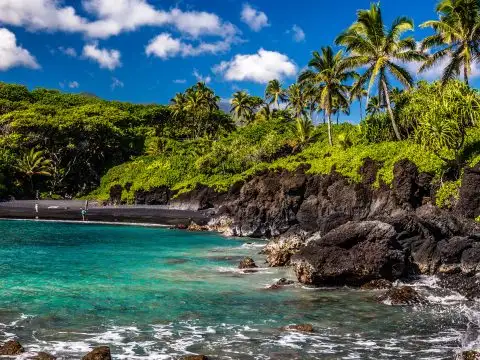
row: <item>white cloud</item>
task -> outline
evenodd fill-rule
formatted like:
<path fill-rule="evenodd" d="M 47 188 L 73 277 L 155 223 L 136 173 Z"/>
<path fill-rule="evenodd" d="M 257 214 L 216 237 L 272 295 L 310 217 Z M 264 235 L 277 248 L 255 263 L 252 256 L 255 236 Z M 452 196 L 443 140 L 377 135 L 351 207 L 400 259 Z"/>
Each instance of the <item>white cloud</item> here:
<path fill-rule="evenodd" d="M 165 60 L 177 56 L 187 57 L 190 56 L 198 56 L 204 54 L 216 54 L 228 51 L 231 47 L 231 44 L 237 39 L 229 38 L 212 43 L 201 42 L 197 45 L 186 43 L 180 39 L 173 38 L 171 34 L 167 33 L 162 33 L 151 40 L 147 46 L 145 51 L 148 56 L 155 56 Z"/>
<path fill-rule="evenodd" d="M 248 3 L 243 5 L 243 8 L 241 14 L 241 20 L 249 26 L 252 30 L 257 32 L 261 30 L 261 29 L 265 27 L 270 26 L 267 15 L 263 12 L 255 9 Z"/>
<path fill-rule="evenodd" d="M 40 67 L 35 58 L 29 52 L 29 51 L 17 45 L 16 37 L 15 34 L 4 28 L 0 28 L 0 71 L 4 71 L 11 68 L 20 66 L 35 69 L 41 68 Z"/>
<path fill-rule="evenodd" d="M 271 80 L 295 76 L 297 72 L 297 66 L 285 55 L 277 52 L 260 49 L 257 54 L 245 55 L 236 55 L 232 60 L 223 62 L 213 68 L 214 72 L 222 74 L 227 81 L 251 81 L 259 83 L 266 83 Z"/>
<path fill-rule="evenodd" d="M 185 79 L 176 79 L 172 81 L 174 82 L 172 83 L 179 84 L 184 84 L 188 81 Z"/>
<path fill-rule="evenodd" d="M 98 62 L 101 68 L 105 68 L 111 70 L 113 70 L 121 65 L 120 57 L 121 59 L 121 54 L 118 50 L 112 49 L 111 50 L 107 49 L 102 49 L 98 48 L 98 43 L 93 43 L 84 46 L 83 51 L 83 56 Z"/>
<path fill-rule="evenodd" d="M 111 89 L 114 90 L 117 88 L 122 88 L 124 87 L 124 83 L 117 78 L 116 77 L 112 77 Z"/>
<path fill-rule="evenodd" d="M 70 82 L 69 82 L 68 86 L 69 88 L 74 89 L 79 88 L 80 85 L 79 84 L 77 81 L 72 81 Z"/>
<path fill-rule="evenodd" d="M 301 27 L 295 24 L 289 32 L 290 34 L 291 32 L 293 40 L 297 42 L 301 42 L 305 41 L 306 36 L 305 33 Z"/>
<path fill-rule="evenodd" d="M 157 9 L 145 0 L 82 0 L 83 8 L 95 19 L 91 20 L 78 14 L 73 6 L 63 6 L 61 1 L 57 0 L 0 0 L 0 23 L 26 27 L 32 30 L 56 30 L 68 32 L 81 32 L 92 38 L 105 38 L 119 34 L 125 31 L 131 31 L 143 26 L 172 26 L 182 33 L 195 37 L 203 35 L 214 35 L 224 37 L 234 36 L 238 31 L 231 23 L 225 22 L 215 14 L 195 11 L 183 11 L 179 9 L 174 9 L 167 11 Z"/>
<path fill-rule="evenodd" d="M 77 55 L 77 53 L 75 49 L 71 47 L 67 47 L 67 48 L 60 46 L 58 49 L 60 52 L 68 56 L 72 57 L 76 57 Z"/>
<path fill-rule="evenodd" d="M 193 74 L 194 77 L 196 78 L 197 82 L 204 82 L 205 84 L 209 84 L 211 81 L 212 80 L 210 76 L 203 76 L 203 75 L 199 73 L 197 69 L 194 69 Z"/>

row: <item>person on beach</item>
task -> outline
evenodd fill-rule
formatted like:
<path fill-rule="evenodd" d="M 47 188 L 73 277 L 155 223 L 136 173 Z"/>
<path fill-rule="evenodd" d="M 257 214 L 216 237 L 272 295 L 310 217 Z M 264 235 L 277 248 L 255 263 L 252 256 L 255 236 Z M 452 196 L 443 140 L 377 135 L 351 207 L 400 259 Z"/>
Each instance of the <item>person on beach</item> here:
<path fill-rule="evenodd" d="M 81 209 L 82 221 L 86 221 L 87 215 L 87 210 L 83 208 Z"/>
<path fill-rule="evenodd" d="M 39 208 L 38 203 L 35 203 L 35 208 L 34 206 L 35 210 L 35 219 L 38 219 Z"/>

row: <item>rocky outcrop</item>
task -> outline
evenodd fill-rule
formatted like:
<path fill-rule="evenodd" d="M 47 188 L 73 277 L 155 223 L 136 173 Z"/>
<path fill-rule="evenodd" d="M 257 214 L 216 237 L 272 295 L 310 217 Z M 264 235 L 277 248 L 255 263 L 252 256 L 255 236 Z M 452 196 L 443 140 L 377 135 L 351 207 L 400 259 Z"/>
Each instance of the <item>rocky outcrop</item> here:
<path fill-rule="evenodd" d="M 43 352 L 39 352 L 37 355 L 29 359 L 32 360 L 56 360 L 56 357 L 50 354 Z"/>
<path fill-rule="evenodd" d="M 426 299 L 415 290 L 411 287 L 407 286 L 402 286 L 400 287 L 394 287 L 389 290 L 384 294 L 378 297 L 378 301 L 386 303 L 392 305 L 414 305 L 425 304 L 427 303 Z"/>
<path fill-rule="evenodd" d="M 466 351 L 462 352 L 458 358 L 460 360 L 480 360 L 480 352 L 478 352 L 474 350 L 468 350 L 470 351 Z"/>
<path fill-rule="evenodd" d="M 480 216 L 480 161 L 475 167 L 464 169 L 464 174 L 462 180 L 461 186 L 459 192 L 459 200 L 457 204 L 456 209 L 461 215 L 470 218 L 475 218 Z"/>
<path fill-rule="evenodd" d="M 13 356 L 22 354 L 24 352 L 24 348 L 22 346 L 18 341 L 14 340 L 10 340 L 0 346 L 0 356 Z"/>
<path fill-rule="evenodd" d="M 82 360 L 111 360 L 111 357 L 110 348 L 106 346 L 102 346 L 96 348 L 83 357 L 82 356 Z"/>
<path fill-rule="evenodd" d="M 301 332 L 310 333 L 314 332 L 314 329 L 312 325 L 310 324 L 301 324 L 299 325 L 289 325 L 282 328 L 283 331 L 288 331 Z"/>
<path fill-rule="evenodd" d="M 392 282 L 384 279 L 379 279 L 377 280 L 373 280 L 361 286 L 362 291 L 363 290 L 372 290 L 389 289 L 393 286 Z"/>
<path fill-rule="evenodd" d="M 171 198 L 172 194 L 169 188 L 165 186 L 161 186 L 147 191 L 143 190 L 135 192 L 135 204 L 156 205 L 164 205 L 168 204 Z"/>
<path fill-rule="evenodd" d="M 397 240 L 397 233 L 392 225 L 377 221 L 366 221 L 364 222 L 350 222 L 341 226 L 322 237 L 317 238 L 311 241 L 293 257 L 291 261 L 300 282 L 311 285 L 345 285 L 360 286 L 370 281 L 379 279 L 396 280 L 405 274 L 407 260 L 405 254 Z"/>
<path fill-rule="evenodd" d="M 297 226 L 292 228 L 287 232 L 269 242 L 263 249 L 262 253 L 266 255 L 266 260 L 270 267 L 281 267 L 290 265 L 291 257 L 300 251 L 306 244 L 307 236 L 307 232 L 304 231 Z"/>
<path fill-rule="evenodd" d="M 184 356 L 180 359 L 185 360 L 209 360 L 209 358 L 207 356 L 203 355 L 187 355 L 189 356 Z"/>
<path fill-rule="evenodd" d="M 239 269 L 250 269 L 257 268 L 257 266 L 252 258 L 248 257 L 247 257 L 240 261 L 239 265 Z"/>

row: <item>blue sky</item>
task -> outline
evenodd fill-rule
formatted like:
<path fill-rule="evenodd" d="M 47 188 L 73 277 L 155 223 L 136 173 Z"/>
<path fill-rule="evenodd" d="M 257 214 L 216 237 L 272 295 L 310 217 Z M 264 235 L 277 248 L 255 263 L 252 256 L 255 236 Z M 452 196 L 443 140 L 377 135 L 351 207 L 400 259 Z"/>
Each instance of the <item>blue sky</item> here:
<path fill-rule="evenodd" d="M 297 73 L 306 65 L 313 50 L 333 43 L 334 38 L 354 21 L 356 10 L 370 6 L 370 0 L 349 0 L 333 1 L 313 0 L 281 1 L 261 0 L 242 1 L 232 0 L 183 0 L 179 1 L 159 0 L 0 0 L 0 81 L 25 84 L 30 88 L 39 87 L 54 88 L 72 92 L 91 92 L 103 98 L 140 103 L 166 103 L 175 93 L 183 90 L 198 79 L 206 80 L 223 99 L 228 99 L 235 90 L 244 89 L 255 95 L 262 95 L 267 79 L 280 76 L 285 86 L 294 81 Z M 434 12 L 436 0 L 383 0 L 382 7 L 386 23 L 390 23 L 396 16 L 405 15 L 413 18 L 416 26 L 436 16 Z M 417 29 L 414 36 L 420 40 L 429 31 Z M 433 70 L 427 77 L 431 79 L 439 74 Z"/>

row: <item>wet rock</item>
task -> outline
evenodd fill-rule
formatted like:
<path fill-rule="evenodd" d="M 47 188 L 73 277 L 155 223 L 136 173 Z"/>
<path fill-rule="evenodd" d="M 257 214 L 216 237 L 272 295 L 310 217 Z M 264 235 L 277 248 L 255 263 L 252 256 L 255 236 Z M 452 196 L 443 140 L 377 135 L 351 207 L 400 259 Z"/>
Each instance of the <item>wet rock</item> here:
<path fill-rule="evenodd" d="M 208 360 L 209 358 L 207 356 L 203 355 L 189 355 L 181 358 L 181 360 Z"/>
<path fill-rule="evenodd" d="M 135 192 L 135 204 L 156 205 L 167 205 L 172 195 L 172 193 L 169 188 L 165 186 L 154 188 L 147 191 L 141 190 Z"/>
<path fill-rule="evenodd" d="M 209 231 L 209 227 L 208 226 L 204 226 L 196 224 L 197 223 L 192 222 L 188 227 L 187 231 L 188 230 L 191 231 L 200 232 L 205 231 Z"/>
<path fill-rule="evenodd" d="M 459 273 L 455 274 L 439 274 L 439 285 L 445 288 L 455 291 L 464 296 L 469 300 L 480 299 L 480 278 L 475 275 L 466 275 Z"/>
<path fill-rule="evenodd" d="M 312 325 L 310 324 L 300 324 L 298 325 L 289 325 L 282 328 L 283 331 L 290 331 L 303 332 L 310 333 L 314 332 L 314 329 Z"/>
<path fill-rule="evenodd" d="M 290 265 L 290 258 L 297 253 L 301 248 L 305 246 L 306 237 L 306 233 L 299 228 L 295 228 L 294 230 L 282 235 L 279 237 L 270 241 L 263 249 L 262 253 L 266 255 L 266 260 L 270 267 L 281 267 Z"/>
<path fill-rule="evenodd" d="M 465 351 L 461 354 L 459 359 L 462 360 L 480 360 L 480 352 L 478 352 L 474 350 L 468 350 L 470 351 Z"/>
<path fill-rule="evenodd" d="M 37 355 L 32 358 L 29 359 L 33 360 L 54 360 L 58 359 L 54 356 L 45 352 L 39 352 Z"/>
<path fill-rule="evenodd" d="M 234 234 L 232 226 L 233 224 L 233 220 L 230 216 L 224 215 L 217 217 L 209 221 L 208 226 L 211 231 L 214 231 L 222 234 L 226 236 L 233 236 Z"/>
<path fill-rule="evenodd" d="M 457 204 L 456 209 L 461 215 L 470 218 L 475 218 L 480 216 L 480 162 L 473 167 L 465 169 L 461 185 L 459 192 L 459 199 Z"/>
<path fill-rule="evenodd" d="M 268 287 L 267 289 L 273 290 L 277 290 L 282 288 L 282 287 L 294 284 L 294 281 L 286 279 L 287 278 L 281 278 L 276 282 Z"/>
<path fill-rule="evenodd" d="M 240 261 L 239 268 L 240 269 L 252 269 L 257 268 L 257 266 L 252 258 L 248 257 L 245 257 L 244 259 Z"/>
<path fill-rule="evenodd" d="M 393 285 L 392 282 L 384 279 L 379 279 L 377 280 L 373 280 L 361 286 L 361 289 L 366 290 L 391 289 Z"/>
<path fill-rule="evenodd" d="M 302 283 L 310 285 L 343 285 L 360 286 L 370 281 L 380 279 L 394 280 L 399 278 L 405 273 L 406 263 L 406 255 L 397 240 L 397 234 L 393 226 L 379 221 L 368 221 L 364 222 L 350 222 L 330 232 L 322 237 L 317 237 L 293 256 L 291 261 L 294 267 L 298 280 Z"/>
<path fill-rule="evenodd" d="M 10 355 L 10 356 L 14 355 L 18 355 L 24 352 L 24 348 L 22 346 L 18 341 L 14 340 L 10 340 L 0 346 L 0 355 L 6 356 Z"/>
<path fill-rule="evenodd" d="M 399 287 L 394 287 L 389 290 L 384 294 L 378 297 L 378 301 L 382 302 L 386 302 L 392 305 L 409 305 L 426 304 L 427 302 L 425 298 L 417 292 L 414 288 L 407 286 L 403 286 Z"/>
<path fill-rule="evenodd" d="M 106 346 L 102 346 L 96 348 L 83 357 L 82 360 L 111 360 L 111 357 L 110 348 Z"/>

